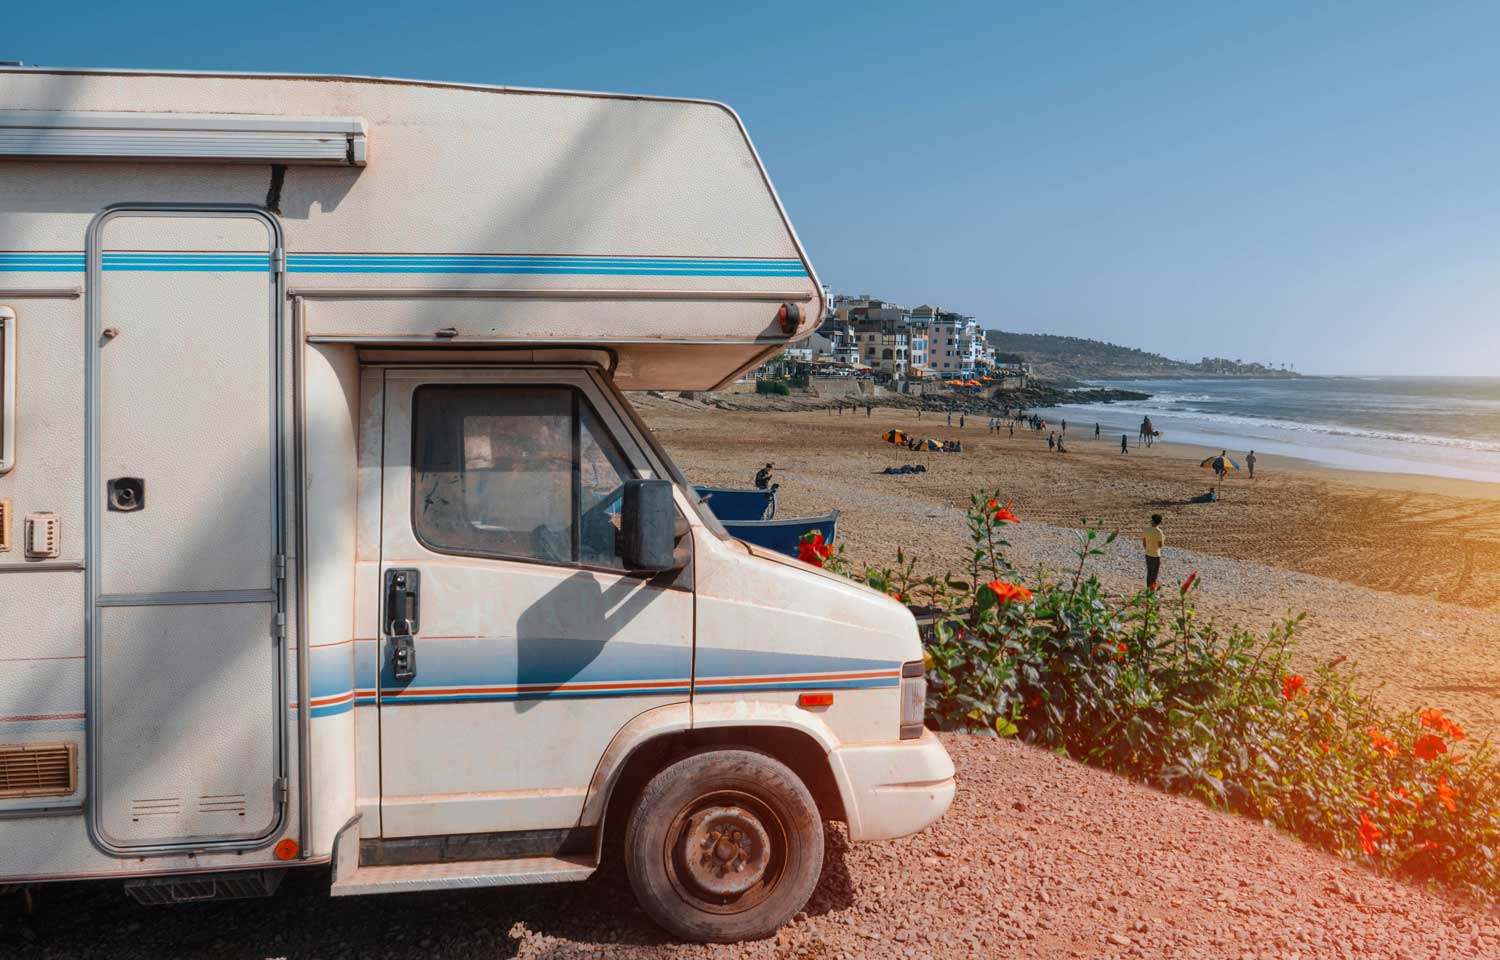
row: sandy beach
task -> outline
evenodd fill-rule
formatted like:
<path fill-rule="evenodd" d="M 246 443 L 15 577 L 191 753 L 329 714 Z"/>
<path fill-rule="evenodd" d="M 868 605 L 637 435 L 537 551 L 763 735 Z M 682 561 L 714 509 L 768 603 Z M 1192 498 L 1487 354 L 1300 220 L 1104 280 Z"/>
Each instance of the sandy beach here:
<path fill-rule="evenodd" d="M 1199 603 L 1205 613 L 1263 631 L 1287 614 L 1306 613 L 1300 652 L 1305 665 L 1343 655 L 1357 661 L 1382 698 L 1399 706 L 1443 706 L 1480 734 L 1500 739 L 1500 485 L 1405 475 L 1333 470 L 1302 461 L 1261 455 L 1253 483 L 1244 473 L 1231 475 L 1217 503 L 1192 503 L 1214 480 L 1197 463 L 1215 450 L 1164 443 L 1119 454 L 1119 434 L 1092 440 L 1092 425 L 1071 424 L 1067 455 L 1048 452 L 1045 433 L 987 434 L 985 416 L 949 428 L 942 415 L 892 407 L 836 416 L 825 410 L 733 412 L 670 396 L 635 396 L 647 421 L 690 477 L 705 484 L 747 487 L 756 467 L 771 459 L 777 466 L 780 517 L 840 510 L 839 536 L 851 561 L 891 566 L 899 546 L 927 572 L 957 568 L 967 549 L 962 511 L 972 491 L 998 489 L 1026 522 L 1010 535 L 1012 564 L 1026 571 L 1069 567 L 1074 529 L 1090 520 L 1122 537 L 1096 567 L 1110 590 L 1136 591 L 1144 573 L 1139 537 L 1152 513 L 1164 514 L 1167 537 L 1162 583 L 1172 586 L 1197 569 L 1204 581 Z M 892 426 L 926 436 L 963 439 L 964 454 L 917 453 L 879 441 Z M 887 477 L 880 470 L 909 463 L 926 465 L 925 474 Z"/>

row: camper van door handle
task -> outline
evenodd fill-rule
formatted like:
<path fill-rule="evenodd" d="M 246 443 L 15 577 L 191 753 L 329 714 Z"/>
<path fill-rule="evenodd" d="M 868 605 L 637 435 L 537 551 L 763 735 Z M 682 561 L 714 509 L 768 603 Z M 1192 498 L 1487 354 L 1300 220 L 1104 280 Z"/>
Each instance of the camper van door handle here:
<path fill-rule="evenodd" d="M 415 635 L 419 628 L 419 595 L 420 573 L 417 569 L 387 569 L 385 581 L 385 611 L 386 631 L 390 638 L 392 672 L 394 680 L 400 683 L 410 682 L 416 675 Z"/>

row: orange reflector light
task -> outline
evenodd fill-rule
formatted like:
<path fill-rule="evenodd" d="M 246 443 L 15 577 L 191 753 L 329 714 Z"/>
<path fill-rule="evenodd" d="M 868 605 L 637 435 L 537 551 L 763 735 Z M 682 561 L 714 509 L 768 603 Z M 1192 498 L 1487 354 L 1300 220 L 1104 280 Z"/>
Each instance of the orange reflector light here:
<path fill-rule="evenodd" d="M 300 852 L 300 847 L 298 843 L 295 839 L 285 838 L 276 843 L 273 851 L 275 856 L 278 860 L 287 861 L 297 858 Z"/>
<path fill-rule="evenodd" d="M 799 695 L 798 704 L 801 707 L 823 707 L 830 706 L 833 702 L 833 693 L 804 693 Z"/>

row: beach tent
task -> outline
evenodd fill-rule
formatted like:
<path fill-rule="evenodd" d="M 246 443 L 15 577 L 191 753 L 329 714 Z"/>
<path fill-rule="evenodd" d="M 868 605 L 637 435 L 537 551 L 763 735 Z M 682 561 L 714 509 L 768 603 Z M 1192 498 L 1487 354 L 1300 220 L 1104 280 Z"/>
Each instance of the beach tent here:
<path fill-rule="evenodd" d="M 894 444 L 904 444 L 907 440 L 907 435 L 903 432 L 896 429 L 886 431 L 882 438 L 887 442 Z"/>

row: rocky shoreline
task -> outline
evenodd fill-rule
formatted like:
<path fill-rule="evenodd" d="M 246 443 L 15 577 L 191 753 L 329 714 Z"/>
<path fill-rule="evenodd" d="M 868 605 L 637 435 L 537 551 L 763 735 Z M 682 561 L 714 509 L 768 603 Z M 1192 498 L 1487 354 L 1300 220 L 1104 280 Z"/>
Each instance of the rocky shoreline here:
<path fill-rule="evenodd" d="M 998 413 L 1005 409 L 1035 409 L 1067 404 L 1106 403 L 1149 399 L 1150 394 L 1129 390 L 1092 387 L 1072 388 L 1053 382 L 1034 382 L 1022 389 L 997 393 L 989 398 L 951 394 L 915 395 L 887 392 L 871 397 L 855 394 L 823 396 L 814 391 L 796 392 L 786 395 L 744 393 L 643 391 L 632 395 L 636 399 L 647 397 L 656 402 L 665 401 L 691 406 L 710 407 L 731 411 L 785 411 L 875 407 L 980 413 Z"/>

